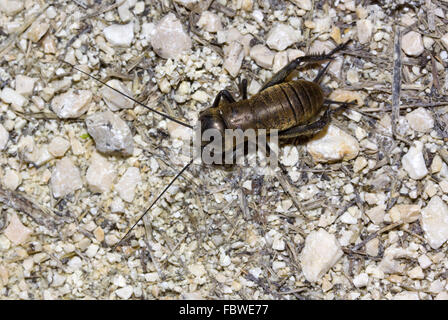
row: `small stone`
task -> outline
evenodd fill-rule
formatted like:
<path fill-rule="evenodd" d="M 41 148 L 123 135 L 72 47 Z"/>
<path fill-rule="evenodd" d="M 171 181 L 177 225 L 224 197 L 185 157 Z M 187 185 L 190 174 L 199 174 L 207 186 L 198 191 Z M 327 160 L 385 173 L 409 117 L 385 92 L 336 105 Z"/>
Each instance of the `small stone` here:
<path fill-rule="evenodd" d="M 439 293 L 438 293 L 436 297 L 435 296 L 434 300 L 448 300 L 448 292 L 444 291 Z"/>
<path fill-rule="evenodd" d="M 99 225 L 94 231 L 93 233 L 97 241 L 100 242 L 104 241 L 104 235 L 105 237 L 104 231 Z"/>
<path fill-rule="evenodd" d="M 353 284 L 358 288 L 365 287 L 368 285 L 369 277 L 366 273 L 360 273 L 360 274 L 354 277 L 353 280 Z"/>
<path fill-rule="evenodd" d="M 67 266 L 68 264 L 69 269 L 73 272 L 80 269 L 81 268 L 83 263 L 81 259 L 77 256 L 74 257 L 68 261 Z"/>
<path fill-rule="evenodd" d="M 167 128 L 171 138 L 175 139 L 186 140 L 190 140 L 193 134 L 192 129 L 189 128 L 179 124 L 173 121 L 169 121 L 167 125 Z"/>
<path fill-rule="evenodd" d="M 324 130 L 317 134 L 311 141 L 307 143 L 307 149 L 308 151 L 316 162 L 332 162 L 344 160 L 347 161 L 353 159 L 358 155 L 359 149 L 359 144 L 356 139 L 330 123 L 327 130 Z"/>
<path fill-rule="evenodd" d="M 296 146 L 295 146 L 288 145 L 283 148 L 282 147 L 281 163 L 286 166 L 293 166 L 298 162 L 299 158 L 299 154 L 297 149 Z"/>
<path fill-rule="evenodd" d="M 263 68 L 267 69 L 271 69 L 273 65 L 274 56 L 275 56 L 273 52 L 263 45 L 259 44 L 258 44 L 254 46 L 253 46 L 250 51 L 250 56 L 255 62 L 257 64 Z"/>
<path fill-rule="evenodd" d="M 367 159 L 363 157 L 357 157 L 355 161 L 354 162 L 353 167 L 353 171 L 356 173 L 360 171 L 366 167 L 368 163 Z"/>
<path fill-rule="evenodd" d="M 279 52 L 276 54 L 275 55 L 273 63 L 273 72 L 276 73 L 280 70 L 289 62 L 288 60 L 288 56 L 287 52 L 283 51 L 285 52 Z"/>
<path fill-rule="evenodd" d="M 88 257 L 93 258 L 97 253 L 99 249 L 99 246 L 95 244 L 90 244 L 85 253 Z"/>
<path fill-rule="evenodd" d="M 0 1 L 0 10 L 4 12 L 7 16 L 14 16 L 18 13 L 24 9 L 24 1 L 20 0 L 4 0 Z"/>
<path fill-rule="evenodd" d="M 272 247 L 274 250 L 281 251 L 285 250 L 285 242 L 281 238 L 277 238 L 273 240 Z"/>
<path fill-rule="evenodd" d="M 26 37 L 33 42 L 38 42 L 44 35 L 48 30 L 50 26 L 48 23 L 44 23 L 40 20 L 36 20 L 28 29 L 26 32 Z"/>
<path fill-rule="evenodd" d="M 132 155 L 134 149 L 132 133 L 125 121 L 124 121 L 117 115 L 109 111 L 95 113 L 87 117 L 86 122 L 88 132 L 95 142 L 97 150 L 103 153 L 110 154 L 118 153 L 127 156 Z"/>
<path fill-rule="evenodd" d="M 290 26 L 285 24 L 277 24 L 273 27 L 272 27 L 267 36 L 266 44 L 272 49 L 279 51 L 282 51 L 296 42 L 300 39 L 300 31 L 296 30 Z"/>
<path fill-rule="evenodd" d="M 120 198 L 115 198 L 111 203 L 110 207 L 111 211 L 111 212 L 116 213 L 123 213 L 125 208 L 123 200 Z"/>
<path fill-rule="evenodd" d="M 379 252 L 379 246 L 380 242 L 379 239 L 375 238 L 366 243 L 366 253 L 371 256 L 378 256 Z"/>
<path fill-rule="evenodd" d="M 355 102 L 360 106 L 364 105 L 364 97 L 360 92 L 347 90 L 338 89 L 333 91 L 332 92 L 329 97 L 329 99 L 336 101 L 343 102 Z"/>
<path fill-rule="evenodd" d="M 304 248 L 301 254 L 300 260 L 304 276 L 309 282 L 316 282 L 342 257 L 343 253 L 335 236 L 322 229 L 317 230 L 319 231 L 314 231 L 309 234 L 306 239 Z"/>
<path fill-rule="evenodd" d="M 415 279 L 419 280 L 424 279 L 424 274 L 422 268 L 420 266 L 416 266 L 407 272 L 408 276 L 412 279 Z"/>
<path fill-rule="evenodd" d="M 308 11 L 312 9 L 312 1 L 310 0 L 291 0 L 291 2 L 292 2 L 298 6 L 301 9 Z"/>
<path fill-rule="evenodd" d="M 421 55 L 424 51 L 424 47 L 422 38 L 421 34 L 414 31 L 409 32 L 403 36 L 402 41 L 402 48 L 405 53 L 409 56 L 413 56 L 415 57 Z"/>
<path fill-rule="evenodd" d="M 402 165 L 406 172 L 408 173 L 409 177 L 415 180 L 419 180 L 425 177 L 428 173 L 422 151 L 423 149 L 423 144 L 419 141 L 415 141 L 415 146 L 412 146 L 407 153 L 403 156 L 402 161 Z"/>
<path fill-rule="evenodd" d="M 1 100 L 2 100 L 6 103 L 10 104 L 15 107 L 17 108 L 21 108 L 26 104 L 27 100 L 27 99 L 17 92 L 17 91 L 7 87 L 6 87 L 2 90 L 1 95 Z"/>
<path fill-rule="evenodd" d="M 431 168 L 431 173 L 435 174 L 436 173 L 440 172 L 441 168 L 442 170 L 443 162 L 440 156 L 438 155 L 436 155 L 433 159 L 431 165 L 430 170 Z"/>
<path fill-rule="evenodd" d="M 418 257 L 418 262 L 421 268 L 424 269 L 428 268 L 432 263 L 431 259 L 426 255 L 424 254 Z"/>
<path fill-rule="evenodd" d="M 223 68 L 227 70 L 232 77 L 236 77 L 238 75 L 245 55 L 243 45 L 241 44 L 237 41 L 232 41 L 228 47 L 226 47 Z"/>
<path fill-rule="evenodd" d="M 429 202 L 427 206 L 422 210 L 422 216 L 421 221 L 423 230 L 425 233 L 425 237 L 430 245 L 433 249 L 437 249 L 443 245 L 448 239 L 448 205 L 438 196 L 434 196 Z"/>
<path fill-rule="evenodd" d="M 430 50 L 432 50 L 432 47 L 435 41 L 435 40 L 429 37 L 424 36 L 423 38 L 423 42 L 425 49 Z"/>
<path fill-rule="evenodd" d="M 330 37 L 334 40 L 337 45 L 338 43 L 338 45 L 342 43 L 341 32 L 339 27 L 335 26 L 334 25 L 330 34 Z"/>
<path fill-rule="evenodd" d="M 56 166 L 52 173 L 50 183 L 51 189 L 54 197 L 57 198 L 63 197 L 81 188 L 82 186 L 82 182 L 79 169 L 75 166 L 69 158 L 65 157 L 57 162 Z"/>
<path fill-rule="evenodd" d="M 114 46 L 125 47 L 130 47 L 131 44 L 134 38 L 134 23 L 129 23 L 124 25 L 114 24 L 105 28 L 103 31 L 105 37 L 110 44 Z"/>
<path fill-rule="evenodd" d="M 29 96 L 33 93 L 34 87 L 36 80 L 35 78 L 31 78 L 23 75 L 17 75 L 15 80 L 16 82 L 15 87 L 15 91 L 19 94 L 20 94 L 24 96 Z"/>
<path fill-rule="evenodd" d="M 446 49 L 448 50 L 448 33 L 447 33 L 440 39 L 441 41 L 441 42 L 445 48 Z"/>
<path fill-rule="evenodd" d="M 372 22 L 368 19 L 362 19 L 357 21 L 357 31 L 358 39 L 361 44 L 369 43 L 372 36 L 373 30 L 373 26 Z"/>
<path fill-rule="evenodd" d="M 397 294 L 393 297 L 393 300 L 420 300 L 419 297 L 418 292 L 417 292 L 404 291 Z"/>
<path fill-rule="evenodd" d="M 70 89 L 70 90 L 53 98 L 51 105 L 52 110 L 56 113 L 59 118 L 67 119 L 68 118 L 77 118 L 83 114 L 87 112 L 88 108 L 93 96 L 90 90 L 76 90 Z"/>
<path fill-rule="evenodd" d="M 101 90 L 102 97 L 112 112 L 113 111 L 117 111 L 121 109 L 128 109 L 133 108 L 134 102 L 130 99 L 115 91 L 111 89 L 106 86 L 104 86 Z M 127 96 L 134 97 L 130 91 L 121 81 L 114 79 L 107 82 L 108 85 L 127 95 Z"/>
<path fill-rule="evenodd" d="M 383 222 L 385 214 L 385 209 L 386 209 L 385 205 L 379 205 L 366 211 L 366 214 L 374 224 L 379 225 Z"/>
<path fill-rule="evenodd" d="M 141 178 L 139 169 L 135 167 L 130 167 L 121 178 L 114 189 L 119 193 L 120 198 L 127 202 L 132 202 L 134 198 L 135 194 L 135 189 L 137 185 L 141 182 Z"/>
<path fill-rule="evenodd" d="M 199 277 L 200 277 L 206 274 L 206 272 L 205 268 L 202 263 L 197 263 L 189 266 L 188 269 L 194 276 Z"/>
<path fill-rule="evenodd" d="M 190 49 L 192 44 L 189 36 L 184 31 L 181 23 L 173 13 L 169 13 L 159 21 L 151 38 L 151 44 L 155 52 L 164 59 L 174 58 L 181 53 Z"/>
<path fill-rule="evenodd" d="M 42 41 L 42 48 L 43 46 L 44 53 L 51 54 L 55 54 L 57 51 L 57 46 L 54 37 L 48 34 L 47 34 Z"/>
<path fill-rule="evenodd" d="M 397 223 L 410 223 L 415 221 L 419 219 L 420 217 L 421 208 L 420 205 L 402 204 L 398 205 L 396 205 L 390 209 L 389 214 L 392 221 L 392 222 Z"/>
<path fill-rule="evenodd" d="M 430 112 L 426 109 L 421 107 L 419 108 L 414 110 L 406 115 L 406 119 L 409 123 L 410 127 L 414 130 L 421 132 L 430 132 L 434 125 L 434 121 L 432 117 Z"/>
<path fill-rule="evenodd" d="M 8 169 L 7 169 L 5 174 L 3 178 L 3 183 L 5 187 L 11 190 L 16 190 L 17 188 L 21 183 L 21 178 L 20 173 L 14 170 Z"/>
<path fill-rule="evenodd" d="M 446 280 L 442 280 L 438 279 L 434 281 L 433 281 L 430 286 L 429 291 L 433 293 L 439 293 L 443 291 L 444 289 Z"/>
<path fill-rule="evenodd" d="M 354 84 L 359 82 L 359 78 L 357 70 L 353 69 L 349 69 L 351 70 L 348 70 L 346 76 L 347 76 L 347 80 L 350 84 Z"/>
<path fill-rule="evenodd" d="M 48 149 L 49 153 L 53 155 L 55 157 L 60 157 L 64 156 L 64 155 L 70 147 L 70 142 L 67 140 L 61 137 L 55 137 L 51 142 L 48 147 Z"/>
<path fill-rule="evenodd" d="M 222 26 L 221 21 L 219 16 L 209 11 L 203 11 L 201 15 L 199 21 L 198 19 L 197 25 L 198 27 L 203 29 L 208 32 L 215 33 L 220 30 L 222 30 Z"/>
<path fill-rule="evenodd" d="M 312 44 L 310 50 L 309 48 L 309 53 L 312 54 L 326 54 L 328 53 L 335 48 L 335 46 L 333 42 L 329 40 L 328 41 L 315 40 Z"/>
<path fill-rule="evenodd" d="M 18 146 L 19 151 L 26 162 L 31 163 L 37 166 L 41 166 L 52 159 L 52 155 L 49 152 L 47 146 L 37 147 L 32 136 L 23 136 L 20 140 Z"/>
<path fill-rule="evenodd" d="M 6 148 L 9 138 L 9 134 L 8 132 L 2 124 L 0 124 L 0 150 L 4 150 Z"/>
<path fill-rule="evenodd" d="M 13 214 L 10 220 L 7 228 L 3 232 L 8 239 L 15 245 L 19 245 L 26 242 L 32 232 L 29 228 L 25 227 L 21 222 L 16 213 L 13 213 Z"/>
<path fill-rule="evenodd" d="M 206 92 L 201 90 L 197 90 L 191 97 L 192 99 L 201 103 L 206 103 L 208 102 L 210 97 L 209 96 Z"/>
<path fill-rule="evenodd" d="M 106 159 L 106 158 L 95 152 L 94 152 L 90 160 L 90 165 L 87 170 L 86 177 L 87 183 L 91 191 L 95 193 L 102 193 L 110 190 L 116 176 L 115 170 L 113 164 Z"/>

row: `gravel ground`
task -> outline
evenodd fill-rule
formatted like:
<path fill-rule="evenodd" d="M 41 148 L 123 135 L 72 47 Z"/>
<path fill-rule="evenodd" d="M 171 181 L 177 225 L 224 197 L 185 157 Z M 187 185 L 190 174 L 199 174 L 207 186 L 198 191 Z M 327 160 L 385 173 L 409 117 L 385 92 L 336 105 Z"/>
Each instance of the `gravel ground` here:
<path fill-rule="evenodd" d="M 0 0 L 0 200 L 4 203 L 0 216 L 0 296 L 9 299 L 448 299 L 446 240 L 448 236 L 448 112 L 448 101 L 443 94 L 447 90 L 448 2 L 444 0 L 400 1 L 237 0 L 113 1 L 74 0 L 70 1 Z M 357 102 L 332 117 L 331 125 L 311 140 L 281 149 L 280 158 L 284 170 L 272 171 L 244 166 L 225 168 L 193 165 L 180 177 L 120 247 L 112 248 L 189 159 L 184 147 L 190 144 L 191 130 L 156 114 L 108 89 L 104 85 L 71 68 L 70 63 L 161 112 L 194 126 L 200 111 L 211 104 L 218 91 L 227 88 L 237 98 L 239 79 L 248 78 L 250 95 L 255 94 L 264 82 L 291 60 L 306 54 L 328 51 L 349 40 L 353 40 L 333 61 L 321 84 L 332 100 Z M 296 76 L 312 80 L 319 68 L 304 68 Z"/>

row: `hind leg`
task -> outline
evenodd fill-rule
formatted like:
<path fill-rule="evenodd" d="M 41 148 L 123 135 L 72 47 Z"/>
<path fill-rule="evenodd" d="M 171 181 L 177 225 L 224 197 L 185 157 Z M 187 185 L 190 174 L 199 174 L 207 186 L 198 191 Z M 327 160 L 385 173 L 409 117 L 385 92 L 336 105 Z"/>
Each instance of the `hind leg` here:
<path fill-rule="evenodd" d="M 307 63 L 311 63 L 322 62 L 327 60 L 331 60 L 333 55 L 339 51 L 345 49 L 347 45 L 352 41 L 350 40 L 345 43 L 340 45 L 327 54 L 308 55 L 308 56 L 299 57 L 293 60 L 274 75 L 272 79 L 263 85 L 259 92 L 263 91 L 267 88 L 283 82 L 287 78 L 289 74 L 297 68 L 303 62 Z"/>

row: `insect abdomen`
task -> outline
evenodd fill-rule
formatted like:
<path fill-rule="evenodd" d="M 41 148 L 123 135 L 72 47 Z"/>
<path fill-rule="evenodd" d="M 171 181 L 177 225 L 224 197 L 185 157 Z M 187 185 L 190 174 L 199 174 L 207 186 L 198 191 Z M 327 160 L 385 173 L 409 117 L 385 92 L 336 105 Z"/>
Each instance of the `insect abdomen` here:
<path fill-rule="evenodd" d="M 255 129 L 277 129 L 280 131 L 285 130 L 298 125 L 306 124 L 308 120 L 314 118 L 320 111 L 324 101 L 323 93 L 319 85 L 309 81 L 299 80 L 279 84 L 266 89 L 260 93 L 253 96 L 250 99 L 230 104 L 225 104 L 221 106 L 222 113 L 224 120 L 229 128 L 233 129 L 238 128 L 245 130 L 250 128 Z"/>

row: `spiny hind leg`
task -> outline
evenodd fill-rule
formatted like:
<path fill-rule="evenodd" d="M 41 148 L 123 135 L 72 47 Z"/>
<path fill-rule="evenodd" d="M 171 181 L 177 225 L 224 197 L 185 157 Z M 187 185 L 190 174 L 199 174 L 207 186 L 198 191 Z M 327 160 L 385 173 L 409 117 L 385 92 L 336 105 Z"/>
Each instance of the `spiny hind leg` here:
<path fill-rule="evenodd" d="M 350 40 L 345 43 L 338 46 L 329 53 L 327 54 L 321 54 L 311 55 L 299 57 L 293 60 L 274 75 L 271 80 L 263 85 L 259 92 L 260 92 L 271 86 L 284 82 L 291 72 L 295 70 L 303 62 L 307 63 L 311 63 L 322 62 L 326 60 L 330 60 L 334 54 L 346 48 L 346 46 L 352 41 Z M 319 76 L 318 80 L 322 76 Z"/>
<path fill-rule="evenodd" d="M 327 109 L 323 115 L 316 121 L 310 124 L 306 125 L 302 125 L 296 126 L 278 133 L 279 138 L 283 140 L 295 138 L 306 137 L 312 136 L 316 134 L 329 124 L 331 117 L 331 110 Z"/>

